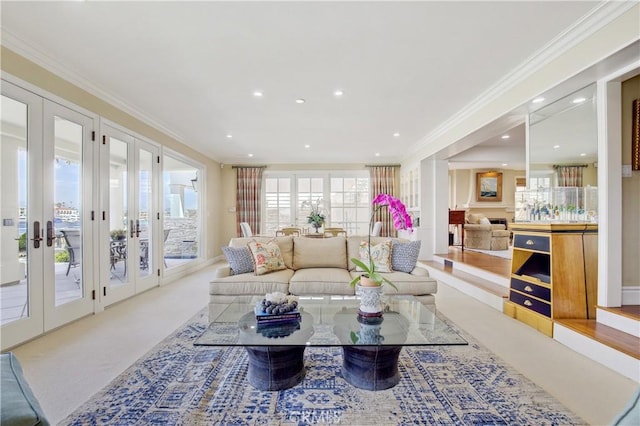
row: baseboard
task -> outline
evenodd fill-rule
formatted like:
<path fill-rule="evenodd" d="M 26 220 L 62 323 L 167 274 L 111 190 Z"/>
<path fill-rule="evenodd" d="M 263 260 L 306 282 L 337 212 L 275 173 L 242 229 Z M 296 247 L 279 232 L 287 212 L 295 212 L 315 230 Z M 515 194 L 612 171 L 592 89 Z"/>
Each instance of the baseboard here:
<path fill-rule="evenodd" d="M 553 339 L 577 352 L 609 368 L 630 379 L 640 383 L 640 361 L 630 356 L 609 347 L 559 324 L 555 322 Z"/>
<path fill-rule="evenodd" d="M 640 286 L 622 286 L 622 305 L 640 305 Z"/>

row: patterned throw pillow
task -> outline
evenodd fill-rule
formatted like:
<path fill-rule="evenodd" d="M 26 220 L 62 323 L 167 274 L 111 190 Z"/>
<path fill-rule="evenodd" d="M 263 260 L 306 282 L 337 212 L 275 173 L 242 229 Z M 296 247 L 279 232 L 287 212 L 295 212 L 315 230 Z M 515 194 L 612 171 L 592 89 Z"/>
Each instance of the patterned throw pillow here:
<path fill-rule="evenodd" d="M 392 270 L 402 272 L 411 273 L 416 266 L 420 250 L 421 242 L 422 241 L 418 240 L 407 243 L 394 242 L 393 246 L 391 262 L 392 262 Z"/>
<path fill-rule="evenodd" d="M 248 247 L 239 247 L 239 248 L 224 246 L 222 250 L 230 266 L 232 275 L 236 275 L 251 272 L 253 272 L 254 268 L 251 252 Z"/>
<path fill-rule="evenodd" d="M 371 256 L 374 262 L 376 272 L 392 272 L 391 265 L 392 240 L 386 240 L 387 241 L 371 246 Z M 369 265 L 369 258 L 368 241 L 361 241 L 359 248 L 359 255 L 360 259 L 365 265 Z M 356 267 L 356 271 L 362 271 L 360 268 Z"/>
<path fill-rule="evenodd" d="M 279 246 L 273 241 L 266 243 L 261 243 L 254 241 L 248 243 L 248 247 L 251 253 L 254 266 L 255 275 L 262 275 L 271 272 L 286 269 L 285 265 Z"/>

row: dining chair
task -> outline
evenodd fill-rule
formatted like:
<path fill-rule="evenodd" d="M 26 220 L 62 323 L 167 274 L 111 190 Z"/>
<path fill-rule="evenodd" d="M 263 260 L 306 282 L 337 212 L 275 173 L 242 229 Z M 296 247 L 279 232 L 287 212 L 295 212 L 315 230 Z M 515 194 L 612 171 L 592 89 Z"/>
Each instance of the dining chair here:
<path fill-rule="evenodd" d="M 339 235 L 343 235 L 345 236 L 347 235 L 346 231 L 342 228 L 336 227 L 325 227 L 324 232 L 324 236 L 327 237 L 334 237 Z"/>
<path fill-rule="evenodd" d="M 250 226 L 248 222 L 240 222 L 240 226 L 242 234 L 242 236 L 247 238 L 253 236 L 253 233 Z"/>
<path fill-rule="evenodd" d="M 287 236 L 291 235 L 296 236 L 300 236 L 302 233 L 300 228 L 296 227 L 287 227 L 283 228 L 279 229 L 281 230 L 276 231 L 276 236 Z"/>

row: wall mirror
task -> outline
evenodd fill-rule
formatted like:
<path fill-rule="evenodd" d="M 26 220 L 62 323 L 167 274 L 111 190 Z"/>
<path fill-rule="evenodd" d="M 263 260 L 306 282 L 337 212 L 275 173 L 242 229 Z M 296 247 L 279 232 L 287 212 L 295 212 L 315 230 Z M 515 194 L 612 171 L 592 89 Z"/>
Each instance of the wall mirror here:
<path fill-rule="evenodd" d="M 592 84 L 569 95 L 531 112 L 529 116 L 528 161 L 527 168 L 528 182 L 538 182 L 540 178 L 549 178 L 550 186 L 555 186 L 554 165 L 585 165 L 583 176 L 583 186 L 597 186 L 597 126 L 596 103 L 596 85 Z"/>

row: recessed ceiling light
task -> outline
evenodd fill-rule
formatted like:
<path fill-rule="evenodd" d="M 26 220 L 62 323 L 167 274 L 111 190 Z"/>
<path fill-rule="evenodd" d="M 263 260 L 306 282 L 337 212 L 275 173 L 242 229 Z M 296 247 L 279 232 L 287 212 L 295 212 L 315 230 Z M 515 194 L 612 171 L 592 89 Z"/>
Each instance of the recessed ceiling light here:
<path fill-rule="evenodd" d="M 310 149 L 310 145 L 308 144 L 304 145 L 304 147 L 308 149 L 309 147 Z"/>
<path fill-rule="evenodd" d="M 233 137 L 232 134 L 227 134 L 226 137 L 230 139 L 231 138 Z"/>
<path fill-rule="evenodd" d="M 503 168 L 504 167 L 508 166 L 508 163 L 502 163 Z"/>
<path fill-rule="evenodd" d="M 587 98 L 582 97 L 578 97 L 578 98 L 573 99 L 572 103 L 577 104 L 581 103 L 587 100 L 585 99 Z"/>
<path fill-rule="evenodd" d="M 250 153 L 249 152 L 248 157 L 253 157 L 253 155 L 254 154 Z"/>
<path fill-rule="evenodd" d="M 534 99 L 533 98 L 532 103 L 536 104 L 534 103 L 540 103 L 544 101 L 546 99 L 542 97 L 539 97 Z"/>
<path fill-rule="evenodd" d="M 584 157 L 585 156 L 588 154 L 584 153 L 580 153 L 580 156 Z"/>
<path fill-rule="evenodd" d="M 560 148 L 560 145 L 554 145 L 553 148 L 556 149 Z"/>
<path fill-rule="evenodd" d="M 345 93 L 341 90 L 337 90 L 335 91 L 334 92 L 334 96 L 339 97 L 343 95 Z"/>
<path fill-rule="evenodd" d="M 305 103 L 305 99 L 299 98 L 298 100 L 297 98 L 295 102 L 299 104 L 301 104 Z"/>
<path fill-rule="evenodd" d="M 378 157 L 380 156 L 380 153 L 375 153 L 375 156 Z"/>
<path fill-rule="evenodd" d="M 500 138 L 505 140 L 510 138 L 510 136 L 508 135 L 504 135 Z"/>
<path fill-rule="evenodd" d="M 400 135 L 400 133 L 399 132 L 395 132 L 394 134 L 393 132 L 393 137 L 399 137 Z"/>
<path fill-rule="evenodd" d="M 261 91 L 254 91 L 253 94 L 254 97 L 263 97 L 263 92 Z"/>

